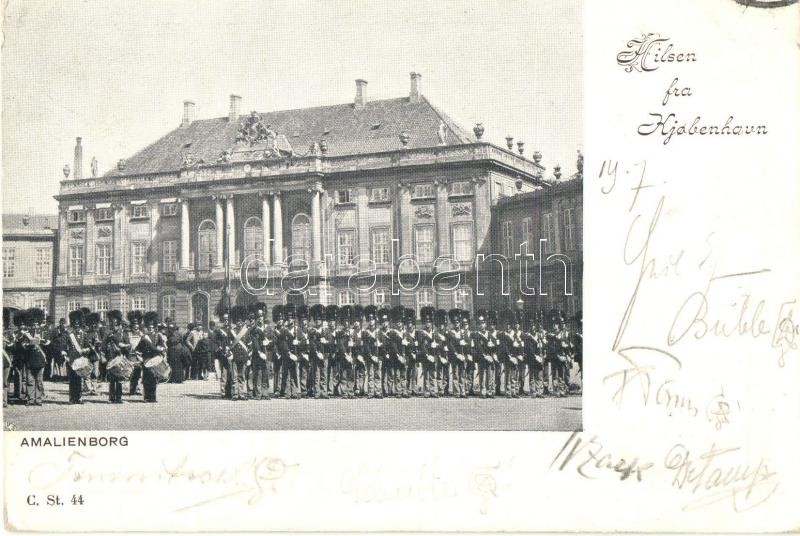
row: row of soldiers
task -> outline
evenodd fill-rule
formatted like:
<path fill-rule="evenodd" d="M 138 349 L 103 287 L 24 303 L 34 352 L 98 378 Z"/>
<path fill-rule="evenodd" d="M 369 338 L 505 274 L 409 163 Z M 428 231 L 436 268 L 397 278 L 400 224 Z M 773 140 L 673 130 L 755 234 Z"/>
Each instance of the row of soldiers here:
<path fill-rule="evenodd" d="M 273 306 L 270 324 L 266 306 L 259 302 L 248 307 L 234 306 L 218 326 L 212 322 L 207 333 L 199 326 L 190 326 L 189 332 L 181 336 L 168 319 L 160 323 L 156 312 L 130 311 L 126 326 L 119 311 L 110 311 L 108 329 L 87 311 L 70 313 L 70 326 L 62 320 L 49 336 L 36 322 L 20 321 L 14 344 L 5 348 L 17 357 L 15 368 L 37 371 L 35 359 L 30 358 L 23 331 L 33 335 L 39 348 L 48 346 L 67 361 L 71 403 L 80 403 L 82 393 L 94 389 L 93 380 L 78 376 L 70 365 L 83 356 L 96 366 L 122 354 L 131 362 L 131 376 L 122 378 L 109 375 L 109 401 L 121 403 L 123 383 L 128 383 L 130 395 L 135 394 L 141 376 L 146 401 L 155 401 L 158 380 L 147 366 L 149 359 L 163 358 L 177 347 L 186 346 L 195 359 L 171 362 L 174 367 L 192 363 L 193 377 L 204 377 L 212 369 L 220 381 L 220 395 L 235 400 L 279 396 L 288 398 L 450 396 L 565 396 L 569 390 L 569 374 L 573 364 L 581 365 L 582 341 L 579 316 L 570 331 L 562 315 L 551 314 L 547 329 L 544 316 L 506 311 L 478 311 L 473 323 L 467 311 L 421 308 L 419 327 L 415 309 L 402 307 L 384 308 L 353 306 Z"/>

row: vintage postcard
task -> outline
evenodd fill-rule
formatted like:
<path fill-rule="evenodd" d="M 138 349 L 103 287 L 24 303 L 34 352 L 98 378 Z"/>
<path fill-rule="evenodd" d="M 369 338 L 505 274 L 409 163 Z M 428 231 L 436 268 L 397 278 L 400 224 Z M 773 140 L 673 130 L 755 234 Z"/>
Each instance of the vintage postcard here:
<path fill-rule="evenodd" d="M 8 532 L 491 531 L 787 532 L 800 530 L 800 390 L 800 253 L 800 13 L 796 0 L 639 1 L 605 0 L 333 2 L 26 0 L 3 5 L 2 100 L 3 509 Z"/>

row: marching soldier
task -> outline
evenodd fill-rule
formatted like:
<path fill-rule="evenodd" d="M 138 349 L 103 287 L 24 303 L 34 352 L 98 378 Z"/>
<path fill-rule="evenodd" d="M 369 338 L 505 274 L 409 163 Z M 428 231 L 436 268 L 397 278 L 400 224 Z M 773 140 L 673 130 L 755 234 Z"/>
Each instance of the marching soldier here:
<path fill-rule="evenodd" d="M 409 396 L 406 384 L 408 359 L 403 343 L 404 336 L 403 331 L 403 324 L 404 306 L 396 306 L 383 314 L 389 317 L 384 323 L 383 336 L 385 340 L 384 346 L 387 357 L 383 365 L 387 368 L 387 395 L 406 398 Z M 390 320 L 393 325 L 389 324 Z"/>
<path fill-rule="evenodd" d="M 233 327 L 229 334 L 230 340 L 228 344 L 228 351 L 227 356 L 230 369 L 231 400 L 243 400 L 247 399 L 246 376 L 246 369 L 249 365 L 252 354 L 252 349 L 248 344 L 249 340 L 247 336 L 249 330 L 245 324 L 247 315 L 246 308 L 240 305 L 231 307 L 230 317 Z"/>
<path fill-rule="evenodd" d="M 423 329 L 416 332 L 417 337 L 418 359 L 422 363 L 423 373 L 423 396 L 427 398 L 430 397 L 438 397 L 437 377 L 436 373 L 438 356 L 438 345 L 435 340 L 435 333 L 433 325 L 435 308 L 427 306 L 420 309 L 420 316 L 424 325 Z"/>
<path fill-rule="evenodd" d="M 310 362 L 310 396 L 317 398 L 328 398 L 327 383 L 328 357 L 333 341 L 333 334 L 329 327 L 325 325 L 325 318 L 328 311 L 322 304 L 316 304 L 310 308 L 310 314 L 314 324 L 309 330 L 308 334 Z M 330 313 L 335 316 L 335 306 L 328 306 L 333 308 Z"/>
<path fill-rule="evenodd" d="M 363 386 L 360 394 L 365 395 L 369 398 L 382 398 L 382 375 L 381 366 L 384 360 L 383 353 L 383 343 L 379 340 L 380 334 L 376 322 L 377 309 L 373 304 L 364 309 L 367 325 L 361 332 L 361 337 L 363 366 L 358 358 L 356 362 L 357 380 L 359 371 L 363 367 Z"/>
<path fill-rule="evenodd" d="M 439 396 L 450 396 L 450 392 L 449 379 L 450 381 L 449 358 L 449 350 L 447 333 L 448 315 L 447 311 L 443 309 L 438 309 L 435 313 L 435 334 L 433 346 L 436 350 L 437 359 L 436 366 L 436 382 Z"/>
<path fill-rule="evenodd" d="M 282 305 L 281 311 L 283 324 L 278 333 L 277 342 L 278 351 L 281 357 L 281 367 L 282 371 L 281 384 L 281 396 L 284 398 L 300 398 L 299 387 L 299 381 L 297 361 L 298 360 L 297 347 L 300 343 L 300 339 L 297 338 L 297 330 L 294 324 L 295 316 L 295 308 L 293 304 Z"/>
<path fill-rule="evenodd" d="M 353 398 L 355 390 L 354 379 L 355 381 L 355 375 L 353 350 L 355 346 L 353 339 L 353 331 L 350 326 L 350 319 L 352 312 L 352 308 L 350 305 L 341 307 L 337 311 L 337 316 L 338 328 L 336 332 L 336 393 L 345 398 Z"/>
<path fill-rule="evenodd" d="M 470 315 L 469 311 L 462 311 L 460 318 L 461 326 L 461 338 L 464 342 L 463 346 L 466 357 L 464 372 L 465 396 L 471 396 L 475 395 L 478 376 L 477 365 L 473 355 L 473 348 L 474 344 L 472 340 L 472 332 L 470 328 Z"/>
<path fill-rule="evenodd" d="M 270 399 L 270 376 L 269 372 L 270 366 L 270 357 L 268 354 L 268 336 L 267 327 L 264 322 L 264 313 L 266 306 L 260 304 L 256 311 L 255 324 L 250 330 L 250 342 L 252 350 L 251 362 L 252 380 L 252 395 L 253 399 Z"/>
<path fill-rule="evenodd" d="M 157 391 L 158 379 L 152 369 L 146 365 L 153 359 L 160 356 L 163 357 L 166 349 L 166 339 L 164 335 L 157 330 L 158 318 L 158 314 L 153 311 L 149 311 L 143 315 L 145 326 L 145 330 L 135 350 L 142 356 L 142 380 L 144 395 L 144 401 L 153 403 L 157 402 Z"/>
<path fill-rule="evenodd" d="M 83 394 L 97 395 L 97 384 L 99 381 L 101 364 L 105 359 L 102 349 L 102 340 L 99 333 L 100 315 L 96 312 L 90 312 L 84 318 L 84 322 L 86 329 L 84 336 L 84 341 L 85 345 L 89 350 L 87 356 L 91 363 L 93 368 L 91 374 L 84 379 L 83 384 Z"/>
<path fill-rule="evenodd" d="M 417 358 L 418 348 L 417 341 L 416 318 L 416 313 L 415 308 L 403 308 L 403 313 L 402 320 L 405 325 L 405 329 L 402 334 L 402 339 L 401 343 L 406 359 L 406 393 L 415 396 L 419 394 L 418 379 L 418 369 L 420 365 Z"/>
<path fill-rule="evenodd" d="M 222 315 L 221 324 L 213 335 L 216 341 L 217 354 L 216 367 L 219 373 L 220 389 L 220 393 L 223 398 L 233 399 L 233 379 L 231 367 L 232 356 L 230 345 L 235 336 L 232 331 L 230 314 L 226 312 Z"/>
<path fill-rule="evenodd" d="M 33 308 L 23 312 L 21 330 L 21 350 L 27 373 L 27 392 L 28 396 L 27 405 L 41 405 L 44 397 L 44 369 L 47 359 L 41 344 L 49 344 L 49 341 L 41 339 L 38 332 L 39 327 L 44 317 L 44 313 L 39 309 Z"/>
<path fill-rule="evenodd" d="M 298 393 L 301 398 L 308 396 L 310 391 L 309 377 L 311 362 L 310 349 L 309 345 L 308 334 L 309 308 L 305 305 L 300 305 L 296 310 L 297 324 L 295 336 L 296 341 L 295 346 L 295 353 L 298 358 L 296 362 L 298 373 L 298 384 L 299 388 Z"/>
<path fill-rule="evenodd" d="M 83 311 L 78 310 L 69 312 L 71 329 L 65 333 L 64 347 L 67 354 L 67 369 L 69 385 L 69 402 L 75 404 L 83 404 L 81 398 L 83 383 L 83 378 L 76 373 L 72 366 L 76 360 L 89 354 L 89 348 L 85 347 L 81 330 L 81 322 L 84 314 Z"/>
<path fill-rule="evenodd" d="M 128 335 L 122 327 L 122 313 L 118 310 L 111 310 L 108 314 L 110 325 L 110 329 L 105 341 L 105 354 L 110 360 L 119 355 L 128 355 L 130 348 L 130 340 Z M 109 402 L 121 404 L 123 391 L 122 380 L 110 373 L 108 374 L 109 392 Z"/>
<path fill-rule="evenodd" d="M 128 357 L 134 367 L 129 382 L 129 396 L 140 394 L 138 386 L 142 373 L 142 367 L 141 356 L 136 350 L 139 342 L 143 334 L 142 328 L 143 316 L 142 312 L 137 310 L 131 310 L 127 315 L 130 329 L 129 338 L 131 346 Z"/>
<path fill-rule="evenodd" d="M 495 395 L 495 370 L 496 340 L 493 333 L 489 328 L 489 321 L 491 312 L 482 310 L 476 314 L 477 329 L 472 335 L 472 339 L 474 344 L 473 351 L 473 359 L 477 364 L 478 368 L 480 396 L 484 398 L 488 397 L 492 399 Z"/>
<path fill-rule="evenodd" d="M 517 382 L 519 375 L 518 367 L 522 349 L 514 327 L 514 312 L 510 310 L 504 310 L 501 315 L 502 322 L 505 330 L 498 334 L 499 348 L 498 355 L 503 368 L 503 387 L 500 394 L 504 393 L 509 398 L 518 397 L 518 389 Z"/>
<path fill-rule="evenodd" d="M 364 335 L 362 331 L 363 311 L 363 307 L 359 305 L 352 305 L 351 318 L 350 340 L 348 343 L 353 358 L 354 392 L 354 396 L 365 396 L 366 362 L 369 358 L 364 353 L 365 349 L 363 339 Z"/>
<path fill-rule="evenodd" d="M 452 309 L 448 312 L 451 323 L 451 328 L 448 333 L 448 358 L 451 375 L 452 395 L 461 398 L 466 398 L 466 393 L 465 368 L 467 357 L 469 353 L 469 345 L 464 336 L 464 331 L 461 325 L 461 318 L 464 312 L 458 309 Z"/>

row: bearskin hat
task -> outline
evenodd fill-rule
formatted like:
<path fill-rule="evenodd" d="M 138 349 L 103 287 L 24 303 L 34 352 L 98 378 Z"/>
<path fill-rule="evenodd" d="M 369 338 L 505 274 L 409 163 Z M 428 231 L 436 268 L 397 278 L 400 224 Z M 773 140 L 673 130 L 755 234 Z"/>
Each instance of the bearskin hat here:
<path fill-rule="evenodd" d="M 405 307 L 403 310 L 403 319 L 406 324 L 411 323 L 416 323 L 417 317 L 415 308 L 410 307 Z"/>
<path fill-rule="evenodd" d="M 380 322 L 382 322 L 390 320 L 391 316 L 391 310 L 387 307 L 381 307 L 377 312 L 377 317 Z"/>
<path fill-rule="evenodd" d="M 244 322 L 247 318 L 247 310 L 246 306 L 242 305 L 234 305 L 230 311 L 230 318 L 231 322 L 237 323 Z"/>
<path fill-rule="evenodd" d="M 81 307 L 80 310 L 82 314 L 84 319 L 85 319 L 85 317 L 91 313 L 91 310 L 87 307 Z"/>
<path fill-rule="evenodd" d="M 143 320 L 146 325 L 150 326 L 151 325 L 157 325 L 159 322 L 159 314 L 155 311 L 148 311 L 143 314 Z"/>
<path fill-rule="evenodd" d="M 363 320 L 364 314 L 364 307 L 357 304 L 352 306 L 351 317 L 351 322 L 359 322 Z"/>
<path fill-rule="evenodd" d="M 375 318 L 377 318 L 378 312 L 378 308 L 374 305 L 369 305 L 365 307 L 364 306 L 363 313 L 364 315 L 367 320 Z"/>
<path fill-rule="evenodd" d="M 350 305 L 344 305 L 346 306 L 339 307 L 337 313 L 337 321 L 344 323 L 350 323 L 352 316 L 352 310 L 354 308 Z"/>
<path fill-rule="evenodd" d="M 330 322 L 334 322 L 337 318 L 337 314 L 339 307 L 334 304 L 325 306 L 325 319 Z"/>
<path fill-rule="evenodd" d="M 459 321 L 462 316 L 463 312 L 462 310 L 455 308 L 449 310 L 448 315 L 451 323 L 454 324 L 458 324 Z"/>
<path fill-rule="evenodd" d="M 280 304 L 273 306 L 272 311 L 272 317 L 274 324 L 282 320 L 283 320 L 284 306 Z"/>
<path fill-rule="evenodd" d="M 70 325 L 74 326 L 78 326 L 82 324 L 83 320 L 84 314 L 82 310 L 69 311 L 68 316 Z"/>
<path fill-rule="evenodd" d="M 28 325 L 29 320 L 28 317 L 28 311 L 23 309 L 19 309 L 13 313 L 13 318 L 14 324 L 18 327 L 24 326 Z"/>
<path fill-rule="evenodd" d="M 398 305 L 391 308 L 389 312 L 389 316 L 392 322 L 398 323 L 404 320 L 405 309 L 402 305 Z"/>
<path fill-rule="evenodd" d="M 297 313 L 295 304 L 286 304 L 284 307 L 284 318 L 287 319 L 294 319 L 297 317 Z"/>
<path fill-rule="evenodd" d="M 420 313 L 420 319 L 424 322 L 433 322 L 436 309 L 431 306 L 426 306 L 421 308 Z"/>
<path fill-rule="evenodd" d="M 38 308 L 30 308 L 28 311 L 28 321 L 31 325 L 36 324 L 40 324 L 44 321 L 45 317 L 45 312 Z"/>
<path fill-rule="evenodd" d="M 467 310 L 462 310 L 461 312 L 460 319 L 462 322 L 465 321 L 469 323 L 471 316 L 470 312 Z"/>
<path fill-rule="evenodd" d="M 97 312 L 93 312 L 88 314 L 85 318 L 85 322 L 87 326 L 97 326 L 100 322 L 101 318 L 99 313 Z"/>
<path fill-rule="evenodd" d="M 437 326 L 446 325 L 447 323 L 448 314 L 447 310 L 443 309 L 437 309 L 435 312 L 435 322 Z"/>
<path fill-rule="evenodd" d="M 321 304 L 313 304 L 309 309 L 309 315 L 311 319 L 315 320 L 320 320 L 324 319 L 325 315 L 325 306 Z"/>
<path fill-rule="evenodd" d="M 118 322 L 118 323 L 122 323 L 123 318 L 122 313 L 120 310 L 115 309 L 110 311 L 107 314 L 109 321 L 114 320 Z"/>
<path fill-rule="evenodd" d="M 127 318 L 129 323 L 132 324 L 136 323 L 137 324 L 141 324 L 143 320 L 143 315 L 142 311 L 138 310 L 132 310 L 127 313 Z"/>

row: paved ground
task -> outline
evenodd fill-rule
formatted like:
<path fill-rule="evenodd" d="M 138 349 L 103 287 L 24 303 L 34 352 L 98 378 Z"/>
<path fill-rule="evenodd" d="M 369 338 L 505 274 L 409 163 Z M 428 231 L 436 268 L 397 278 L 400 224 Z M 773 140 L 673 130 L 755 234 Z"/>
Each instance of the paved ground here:
<path fill-rule="evenodd" d="M 521 399 L 458 399 L 450 398 L 428 399 L 417 398 L 298 400 L 231 401 L 220 399 L 217 382 L 193 380 L 180 384 L 161 384 L 158 389 L 158 404 L 145 404 L 140 396 L 124 396 L 124 405 L 109 404 L 107 400 L 107 384 L 101 384 L 101 395 L 84 397 L 84 405 L 68 405 L 68 384 L 45 382 L 47 397 L 42 407 L 29 407 L 11 404 L 3 410 L 5 429 L 30 430 L 218 430 L 226 429 L 275 430 L 329 429 L 352 430 L 574 430 L 582 427 L 582 399 L 579 395 L 565 398 Z"/>

